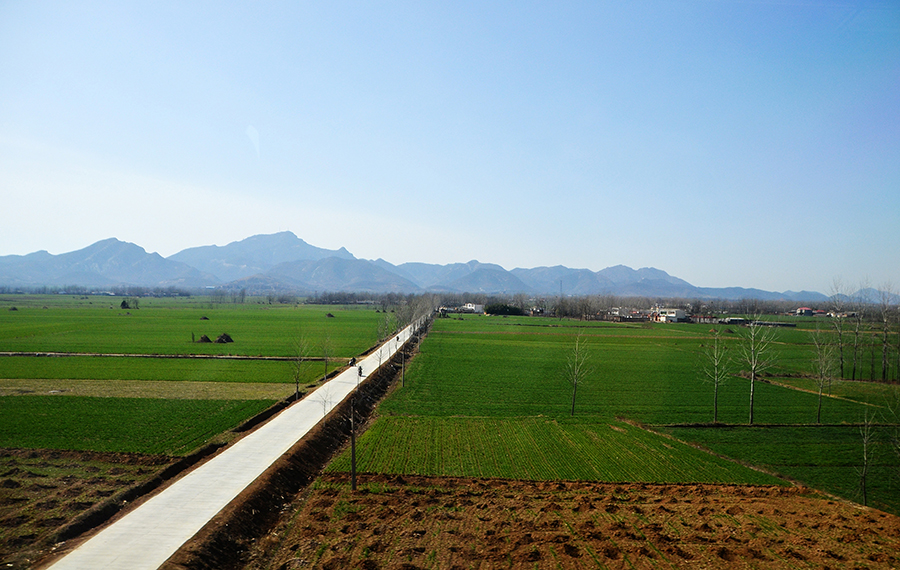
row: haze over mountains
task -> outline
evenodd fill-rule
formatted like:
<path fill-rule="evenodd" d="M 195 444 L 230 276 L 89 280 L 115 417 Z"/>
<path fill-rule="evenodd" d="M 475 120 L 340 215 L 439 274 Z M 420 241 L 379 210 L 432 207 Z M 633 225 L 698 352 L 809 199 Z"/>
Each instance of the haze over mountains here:
<path fill-rule="evenodd" d="M 19 288 L 79 286 L 100 289 L 122 286 L 161 287 L 246 289 L 248 294 L 335 292 L 401 293 L 446 292 L 501 294 L 567 295 L 572 296 L 605 294 L 623 296 L 821 301 L 827 298 L 818 292 L 771 292 L 755 289 L 698 287 L 656 268 L 634 269 L 621 265 L 595 271 L 557 266 L 507 270 L 499 265 L 474 261 L 444 265 L 417 263 L 392 264 L 382 259 L 371 261 L 357 258 L 345 249 L 329 250 L 310 245 L 289 231 L 274 234 L 253 236 L 224 246 L 204 246 L 185 249 L 167 258 L 146 251 L 140 246 L 112 238 L 100 241 L 81 250 L 55 255 L 40 251 L 26 255 L 0 256 L 0 287 Z"/>

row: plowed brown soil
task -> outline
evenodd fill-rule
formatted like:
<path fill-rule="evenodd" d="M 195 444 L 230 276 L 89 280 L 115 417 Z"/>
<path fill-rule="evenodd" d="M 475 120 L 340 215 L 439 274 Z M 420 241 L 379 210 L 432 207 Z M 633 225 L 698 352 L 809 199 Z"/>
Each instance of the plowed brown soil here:
<path fill-rule="evenodd" d="M 900 567 L 900 518 L 796 488 L 689 485 L 612 484 L 580 482 L 547 482 L 361 475 L 358 492 L 350 491 L 347 475 L 328 474 L 317 481 L 295 513 L 259 541 L 250 568 L 294 569 L 299 568 L 422 569 L 555 568 L 890 568 Z"/>
<path fill-rule="evenodd" d="M 80 531 L 72 527 L 80 523 L 86 528 L 98 524 L 116 512 L 119 504 L 132 498 L 128 492 L 153 479 L 161 469 L 174 462 L 171 457 L 72 451 L 0 449 L 0 566 L 13 569 L 31 567 L 33 562 L 52 548 L 57 540 L 65 539 L 67 534 L 77 535 Z M 97 523 L 90 522 L 92 517 L 97 519 Z"/>

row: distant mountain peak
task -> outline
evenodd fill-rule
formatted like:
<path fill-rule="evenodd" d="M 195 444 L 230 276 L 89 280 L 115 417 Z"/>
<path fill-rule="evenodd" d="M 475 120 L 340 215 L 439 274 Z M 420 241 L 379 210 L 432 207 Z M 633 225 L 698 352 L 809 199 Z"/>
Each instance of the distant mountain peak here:
<path fill-rule="evenodd" d="M 9 256 L 0 258 L 0 284 L 20 286 L 58 286 L 77 285 L 95 287 L 108 287 L 122 285 L 149 286 L 153 287 L 175 285 L 187 287 L 200 287 L 219 282 L 214 276 L 201 274 L 197 269 L 185 264 L 164 259 L 157 253 L 148 253 L 140 246 L 114 238 L 107 238 L 81 249 L 54 256 L 44 251 L 24 256 Z"/>
<path fill-rule="evenodd" d="M 272 234 L 258 234 L 223 246 L 209 245 L 185 249 L 167 258 L 146 251 L 140 246 L 114 238 L 101 240 L 83 249 L 58 255 L 42 250 L 23 256 L 0 256 L 0 285 L 21 287 L 78 285 L 104 287 L 116 285 L 203 287 L 219 285 L 230 288 L 246 288 L 258 293 L 279 290 L 311 293 L 315 291 L 355 291 L 377 293 L 394 292 L 451 291 L 460 293 L 558 295 L 573 296 L 608 295 L 664 298 L 792 300 L 806 302 L 826 301 L 825 295 L 808 291 L 776 293 L 738 287 L 724 288 L 697 287 L 660 269 L 645 267 L 636 270 L 622 264 L 595 271 L 569 268 L 561 265 L 506 270 L 502 266 L 473 259 L 467 262 L 442 265 L 413 262 L 394 265 L 380 258 L 375 261 L 358 260 L 344 247 L 332 250 L 312 246 L 291 231 L 282 231 Z M 873 292 L 861 292 L 857 295 L 875 296 Z"/>
<path fill-rule="evenodd" d="M 282 263 L 305 260 L 318 260 L 334 257 L 345 259 L 356 259 L 353 255 L 344 248 L 337 250 L 329 250 L 313 246 L 298 237 L 292 231 L 283 231 L 273 234 L 259 234 L 221 246 L 204 246 L 186 249 L 172 255 L 169 259 L 180 261 L 196 267 L 202 271 L 217 275 L 225 281 L 232 281 L 263 273 Z"/>

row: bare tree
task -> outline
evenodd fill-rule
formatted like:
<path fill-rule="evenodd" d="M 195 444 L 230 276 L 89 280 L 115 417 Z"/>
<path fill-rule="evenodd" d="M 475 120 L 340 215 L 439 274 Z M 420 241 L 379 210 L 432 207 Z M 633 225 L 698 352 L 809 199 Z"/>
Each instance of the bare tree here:
<path fill-rule="evenodd" d="M 529 308 L 529 298 L 527 294 L 521 293 L 517 293 L 513 295 L 511 300 L 511 304 L 516 307 L 520 309 L 525 314 Z"/>
<path fill-rule="evenodd" d="M 900 381 L 900 307 L 895 306 L 894 317 L 898 324 L 897 335 L 896 334 L 897 341 L 895 355 L 895 364 L 894 368 L 896 372 L 895 374 L 896 380 Z"/>
<path fill-rule="evenodd" d="M 900 459 L 900 420 L 900 393 L 900 387 L 894 386 L 889 403 L 886 407 L 890 415 L 887 423 L 894 423 L 894 432 L 890 440 L 890 448 Z M 900 475 L 900 469 L 898 469 L 898 475 Z"/>
<path fill-rule="evenodd" d="M 830 391 L 830 387 L 833 380 L 835 369 L 835 350 L 834 345 L 830 343 L 828 338 L 818 328 L 812 336 L 814 348 L 813 361 L 813 367 L 818 394 L 817 416 L 816 423 L 821 423 L 821 417 L 823 393 L 826 388 Z"/>
<path fill-rule="evenodd" d="M 213 304 L 219 304 L 224 303 L 227 294 L 226 291 L 220 288 L 216 288 L 218 289 L 213 290 L 210 295 L 210 299 Z"/>
<path fill-rule="evenodd" d="M 379 320 L 378 327 L 378 341 L 381 342 L 391 336 L 396 329 L 396 320 L 393 314 L 388 313 L 384 313 L 383 317 Z"/>
<path fill-rule="evenodd" d="M 900 459 L 900 429 L 895 429 L 894 434 L 891 439 L 891 448 Z M 898 469 L 898 474 L 900 474 L 900 469 Z"/>
<path fill-rule="evenodd" d="M 299 400 L 299 384 L 303 375 L 304 361 L 308 358 L 310 350 L 310 343 L 302 331 L 298 331 L 298 334 L 294 341 L 294 358 L 292 361 L 292 375 L 295 385 L 295 400 Z"/>
<path fill-rule="evenodd" d="M 881 378 L 884 383 L 889 379 L 890 360 L 889 362 L 890 342 L 890 328 L 894 306 L 893 299 L 894 295 L 893 288 L 891 283 L 886 283 L 879 288 L 879 315 L 881 320 L 882 330 L 882 367 Z"/>
<path fill-rule="evenodd" d="M 873 421 L 867 410 L 860 428 L 859 428 L 862 446 L 862 461 L 858 470 L 860 491 L 862 498 L 863 505 L 867 507 L 867 478 L 872 458 L 873 451 L 874 437 Z"/>
<path fill-rule="evenodd" d="M 319 402 L 321 403 L 323 411 L 323 416 L 327 415 L 331 407 L 332 401 L 331 386 L 327 383 L 325 383 L 316 390 L 314 394 Z"/>
<path fill-rule="evenodd" d="M 595 300 L 592 296 L 587 295 L 577 298 L 577 308 L 579 315 L 578 315 L 581 320 L 591 320 L 597 311 Z"/>
<path fill-rule="evenodd" d="M 395 329 L 399 330 L 405 327 L 414 321 L 416 317 L 416 313 L 418 309 L 417 305 L 411 297 L 408 299 L 401 299 L 395 311 L 396 323 Z"/>
<path fill-rule="evenodd" d="M 833 279 L 829 298 L 832 316 L 831 323 L 836 335 L 836 342 L 839 374 L 840 378 L 844 378 L 844 344 L 847 306 L 849 299 L 848 289 L 844 284 L 841 278 L 837 277 Z"/>
<path fill-rule="evenodd" d="M 713 424 L 718 423 L 718 392 L 720 385 L 724 383 L 730 374 L 730 359 L 727 354 L 727 346 L 721 336 L 719 329 L 713 329 L 713 340 L 712 344 L 707 346 L 704 355 L 704 363 L 703 372 L 709 382 L 712 383 L 714 390 L 714 413 Z"/>
<path fill-rule="evenodd" d="M 590 366 L 590 354 L 587 345 L 587 341 L 583 335 L 582 331 L 579 331 L 572 348 L 567 358 L 566 371 L 566 375 L 572 386 L 571 416 L 574 416 L 577 389 L 580 382 L 593 372 Z"/>
<path fill-rule="evenodd" d="M 900 459 L 900 386 L 894 386 L 891 392 L 885 396 L 886 403 L 884 407 L 886 414 L 885 423 L 894 424 L 894 431 L 889 443 L 891 449 Z"/>
<path fill-rule="evenodd" d="M 857 380 L 857 372 L 861 378 L 862 372 L 862 348 L 861 344 L 864 320 L 869 308 L 869 301 L 868 296 L 869 282 L 864 280 L 860 282 L 859 288 L 853 298 L 852 307 L 852 324 L 853 328 L 852 363 L 851 380 Z"/>
<path fill-rule="evenodd" d="M 876 379 L 876 355 L 878 351 L 879 339 L 878 334 L 876 333 L 871 335 L 871 338 L 869 344 L 870 366 L 869 379 L 874 382 Z"/>
<path fill-rule="evenodd" d="M 775 362 L 772 347 L 775 335 L 775 328 L 760 323 L 760 314 L 755 314 L 747 318 L 749 322 L 742 342 L 739 346 L 739 357 L 742 364 L 746 365 L 750 380 L 749 425 L 754 424 L 754 406 L 755 384 L 758 377 L 767 370 L 773 366 Z"/>

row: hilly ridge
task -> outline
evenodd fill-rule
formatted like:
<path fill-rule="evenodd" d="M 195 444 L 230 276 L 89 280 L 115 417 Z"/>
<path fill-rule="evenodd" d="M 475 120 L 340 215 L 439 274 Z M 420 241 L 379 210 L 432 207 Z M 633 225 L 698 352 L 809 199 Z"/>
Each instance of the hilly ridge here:
<path fill-rule="evenodd" d="M 76 285 L 91 287 L 108 287 L 118 285 L 136 285 L 160 287 L 172 286 L 190 288 L 221 284 L 221 280 L 213 274 L 205 273 L 187 264 L 164 258 L 156 253 L 148 253 L 140 246 L 110 238 L 95 243 L 81 250 L 55 255 L 42 251 L 22 256 L 0 256 L 0 284 L 13 287 L 59 286 Z"/>
<path fill-rule="evenodd" d="M 257 235 L 222 246 L 211 245 L 185 249 L 169 257 L 168 259 L 185 263 L 219 278 L 225 283 L 263 273 L 282 263 L 304 260 L 320 260 L 332 257 L 344 259 L 356 259 L 346 249 L 332 250 L 323 249 L 310 245 L 290 232 L 281 232 L 270 235 Z"/>
<path fill-rule="evenodd" d="M 0 256 L 0 287 L 17 288 L 82 286 L 96 288 L 123 286 L 243 289 L 252 294 L 334 292 L 396 293 L 447 292 L 496 294 L 563 295 L 608 295 L 627 296 L 815 301 L 827 298 L 816 292 L 769 292 L 756 289 L 698 287 L 656 268 L 633 269 L 620 264 L 597 271 L 560 266 L 506 269 L 496 264 L 473 261 L 443 265 L 412 262 L 394 265 L 382 259 L 371 261 L 357 258 L 344 248 L 332 250 L 315 247 L 287 231 L 273 234 L 257 235 L 222 246 L 209 245 L 185 249 L 167 258 L 146 251 L 137 245 L 110 238 L 76 251 L 55 255 L 40 251 L 26 255 Z"/>

